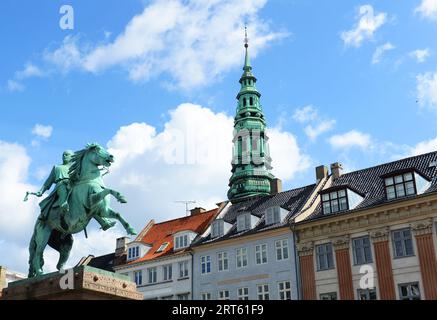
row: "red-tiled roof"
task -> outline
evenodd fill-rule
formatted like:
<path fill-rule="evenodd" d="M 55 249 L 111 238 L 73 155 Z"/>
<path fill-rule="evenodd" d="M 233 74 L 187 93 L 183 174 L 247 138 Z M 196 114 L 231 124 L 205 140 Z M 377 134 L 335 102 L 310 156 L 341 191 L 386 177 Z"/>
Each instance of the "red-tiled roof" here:
<path fill-rule="evenodd" d="M 174 244 L 173 242 L 175 233 L 183 231 L 192 231 L 198 234 L 202 234 L 219 212 L 220 208 L 218 208 L 194 215 L 154 224 L 151 226 L 148 225 L 149 229 L 139 241 L 147 245 L 152 245 L 152 247 L 144 257 L 131 261 L 128 264 L 136 263 L 154 259 L 172 254 L 178 254 L 187 250 L 185 249 L 174 252 L 173 248 Z M 155 252 L 160 248 L 162 244 L 168 242 L 167 248 L 161 252 Z"/>

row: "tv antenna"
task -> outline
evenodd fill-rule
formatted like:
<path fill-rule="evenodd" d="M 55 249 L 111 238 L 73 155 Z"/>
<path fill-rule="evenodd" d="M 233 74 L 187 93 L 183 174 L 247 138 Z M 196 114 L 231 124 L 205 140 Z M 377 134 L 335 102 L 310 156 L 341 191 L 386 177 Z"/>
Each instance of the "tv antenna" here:
<path fill-rule="evenodd" d="M 186 214 L 187 217 L 189 214 L 189 207 L 188 209 L 189 204 L 193 204 L 197 202 L 196 201 L 190 200 L 182 200 L 178 201 L 173 201 L 176 203 L 181 203 L 185 204 Z"/>

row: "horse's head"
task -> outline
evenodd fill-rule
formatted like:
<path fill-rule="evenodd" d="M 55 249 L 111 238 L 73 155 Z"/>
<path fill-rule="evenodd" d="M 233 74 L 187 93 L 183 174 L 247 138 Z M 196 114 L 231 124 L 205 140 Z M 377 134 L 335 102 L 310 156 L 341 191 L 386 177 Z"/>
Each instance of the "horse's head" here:
<path fill-rule="evenodd" d="M 85 149 L 75 152 L 70 170 L 69 169 L 70 178 L 73 182 L 78 181 L 89 175 L 91 172 L 95 172 L 95 168 L 101 166 L 106 168 L 111 166 L 114 161 L 114 157 L 105 149 L 96 143 L 88 144 Z"/>
<path fill-rule="evenodd" d="M 94 143 L 86 145 L 86 149 L 88 150 L 89 154 L 89 161 L 93 163 L 94 165 L 99 166 L 110 167 L 111 165 L 114 161 L 114 156 L 111 154 L 104 148 L 98 144 Z"/>

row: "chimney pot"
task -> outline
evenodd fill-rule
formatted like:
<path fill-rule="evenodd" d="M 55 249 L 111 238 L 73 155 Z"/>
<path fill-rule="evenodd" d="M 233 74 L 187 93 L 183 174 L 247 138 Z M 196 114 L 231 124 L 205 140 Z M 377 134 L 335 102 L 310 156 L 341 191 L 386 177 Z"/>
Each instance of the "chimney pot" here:
<path fill-rule="evenodd" d="M 190 210 L 191 217 L 192 216 L 197 215 L 203 213 L 207 211 L 203 208 L 201 207 L 197 207 Z"/>
<path fill-rule="evenodd" d="M 271 193 L 273 195 L 282 192 L 282 180 L 278 178 L 275 178 L 270 181 Z"/>
<path fill-rule="evenodd" d="M 331 164 L 331 172 L 333 176 L 334 180 L 335 179 L 339 178 L 342 174 L 343 168 L 342 164 L 338 162 L 334 162 L 336 163 Z"/>
<path fill-rule="evenodd" d="M 129 240 L 129 238 L 127 237 L 116 238 L 116 245 L 115 256 L 117 257 L 123 255 L 127 250 L 127 244 Z"/>
<path fill-rule="evenodd" d="M 315 168 L 316 174 L 316 181 L 318 182 L 324 179 L 328 176 L 328 167 L 324 165 L 322 165 Z"/>

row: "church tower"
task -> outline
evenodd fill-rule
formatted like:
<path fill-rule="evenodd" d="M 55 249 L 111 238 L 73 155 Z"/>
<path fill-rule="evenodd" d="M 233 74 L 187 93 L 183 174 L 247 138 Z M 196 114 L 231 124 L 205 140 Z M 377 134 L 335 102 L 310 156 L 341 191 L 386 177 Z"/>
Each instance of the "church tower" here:
<path fill-rule="evenodd" d="M 232 170 L 232 175 L 229 181 L 228 199 L 233 203 L 255 196 L 264 195 L 269 195 L 271 191 L 270 181 L 275 178 L 270 172 L 271 168 L 271 160 L 269 152 L 268 137 L 266 133 L 266 123 L 260 102 L 261 95 L 256 88 L 256 84 L 257 80 L 252 73 L 252 68 L 249 57 L 247 31 L 246 29 L 245 40 L 245 58 L 243 70 L 244 71 L 239 81 L 241 85 L 240 90 L 237 96 L 238 103 L 234 122 Z"/>

